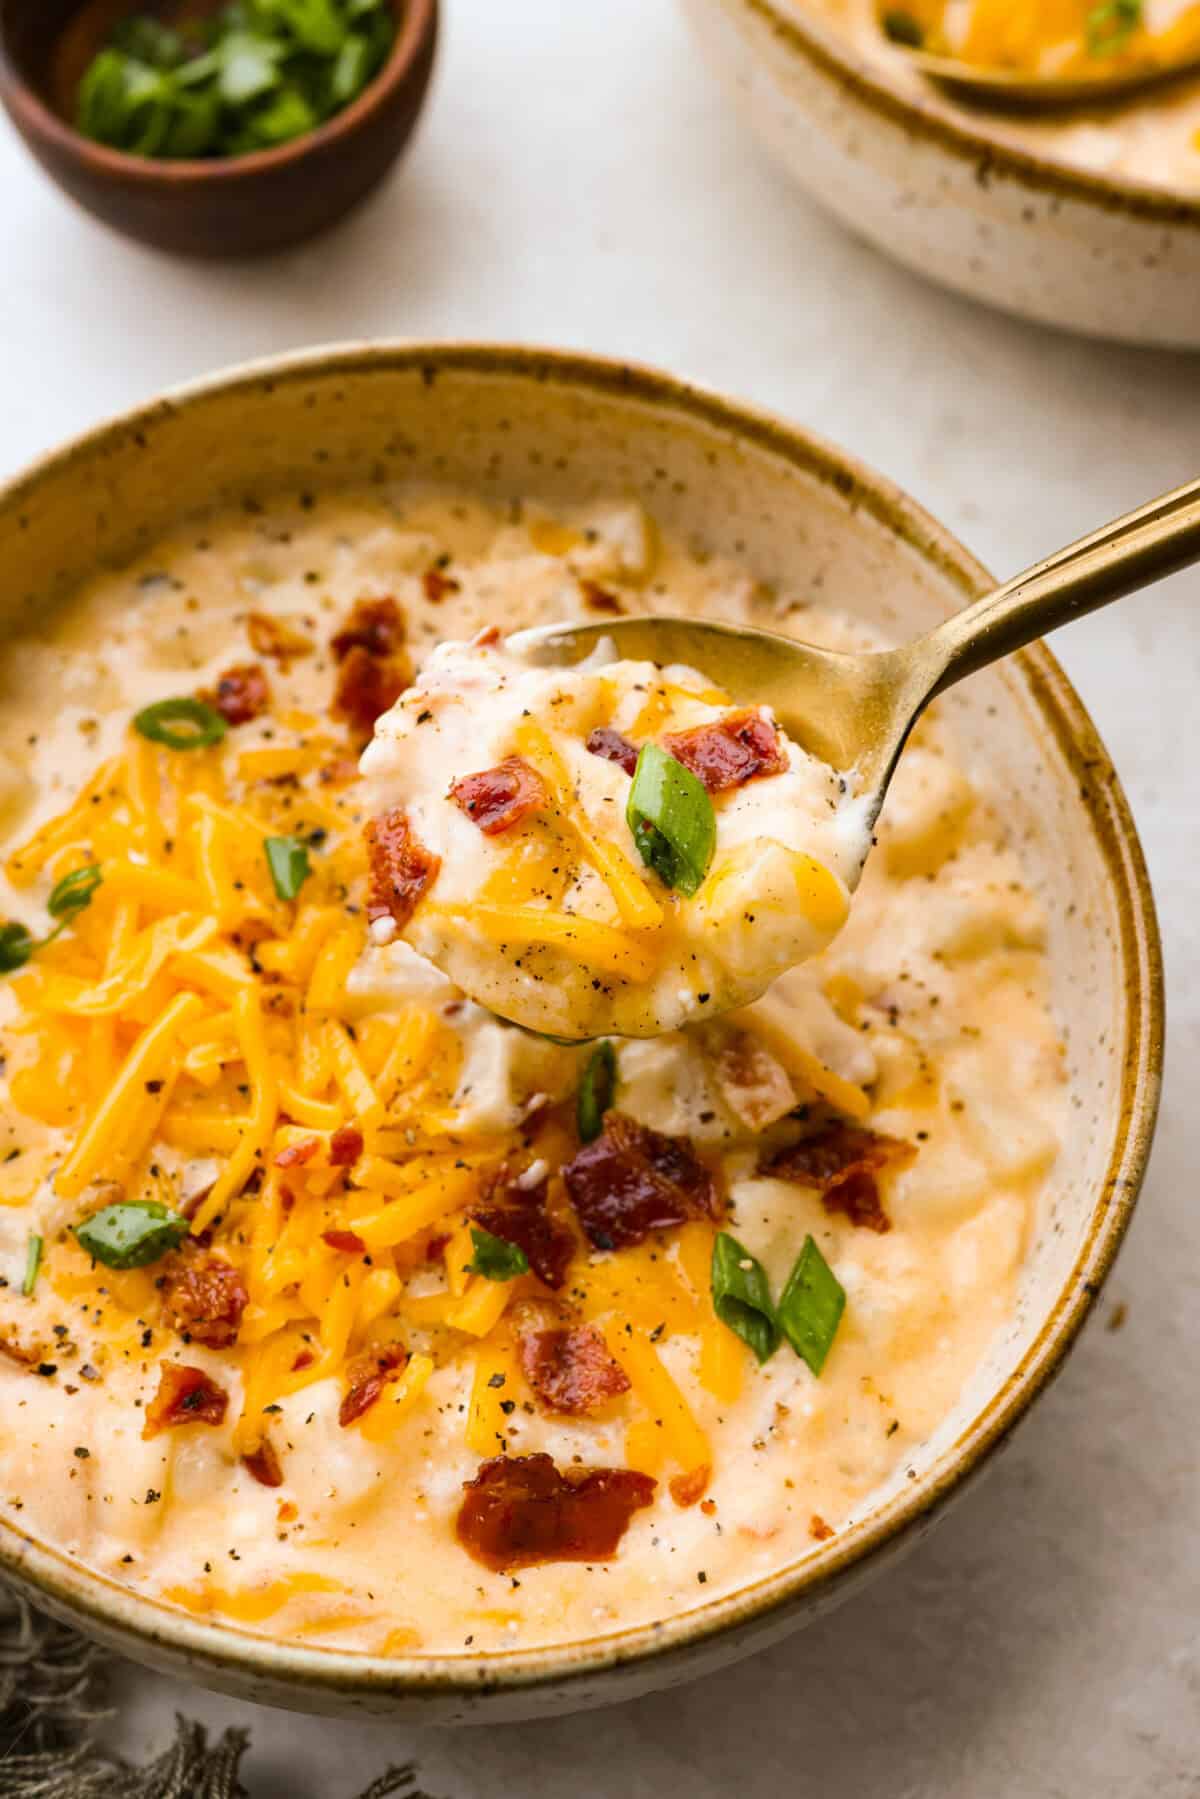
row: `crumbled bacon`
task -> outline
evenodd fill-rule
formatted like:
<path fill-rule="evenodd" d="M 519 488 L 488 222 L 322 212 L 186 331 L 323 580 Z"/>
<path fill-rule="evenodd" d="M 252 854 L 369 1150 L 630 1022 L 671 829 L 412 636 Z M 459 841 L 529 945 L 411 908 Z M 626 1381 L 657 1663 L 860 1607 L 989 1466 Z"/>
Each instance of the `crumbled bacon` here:
<path fill-rule="evenodd" d="M 335 716 L 344 720 L 362 735 L 370 735 L 377 719 L 391 707 L 411 682 L 412 668 L 406 656 L 375 657 L 356 644 L 340 663 L 332 710 Z"/>
<path fill-rule="evenodd" d="M 345 1427 L 356 1421 L 377 1401 L 388 1382 L 402 1372 L 409 1359 L 409 1352 L 397 1342 L 376 1346 L 353 1359 L 347 1368 L 347 1387 L 339 1409 L 339 1424 Z"/>
<path fill-rule="evenodd" d="M 538 1400 L 547 1411 L 575 1416 L 587 1415 L 630 1389 L 629 1379 L 610 1353 L 601 1332 L 593 1325 L 586 1324 L 568 1328 L 521 1328 L 519 1342 L 522 1369 Z"/>
<path fill-rule="evenodd" d="M 291 661 L 309 655 L 314 647 L 311 639 L 284 619 L 264 613 L 252 612 L 247 617 L 246 622 L 249 641 L 257 654 L 276 660 L 285 669 Z"/>
<path fill-rule="evenodd" d="M 581 577 L 579 585 L 585 604 L 593 610 L 611 614 L 622 614 L 624 609 L 617 595 L 593 580 Z"/>
<path fill-rule="evenodd" d="M 426 570 L 422 576 L 422 586 L 425 597 L 430 604 L 440 604 L 449 594 L 460 591 L 461 583 L 435 565 Z"/>
<path fill-rule="evenodd" d="M 396 599 L 390 595 L 375 599 L 359 599 L 341 627 L 330 640 L 331 651 L 338 662 L 344 661 L 354 648 L 361 648 L 371 657 L 384 658 L 396 654 L 404 645 L 406 634 L 404 615 Z"/>
<path fill-rule="evenodd" d="M 682 732 L 665 736 L 662 747 L 699 779 L 710 793 L 720 792 L 743 784 L 753 778 L 781 773 L 789 766 L 775 725 L 756 710 L 746 709 Z"/>
<path fill-rule="evenodd" d="M 350 1166 L 358 1160 L 363 1151 L 364 1141 L 362 1130 L 355 1126 L 340 1126 L 332 1133 L 329 1145 L 329 1159 L 331 1166 L 338 1167 Z"/>
<path fill-rule="evenodd" d="M 710 1465 L 706 1463 L 670 1479 L 668 1485 L 672 1498 L 680 1508 L 688 1508 L 702 1499 L 711 1481 L 712 1470 Z"/>
<path fill-rule="evenodd" d="M 711 1055 L 713 1068 L 723 1100 L 742 1125 L 752 1132 L 760 1132 L 792 1111 L 796 1105 L 795 1091 L 786 1069 L 758 1038 L 748 1031 L 721 1022 L 707 1029 L 702 1040 L 706 1051 Z"/>
<path fill-rule="evenodd" d="M 427 888 L 436 877 L 441 865 L 440 858 L 428 851 L 415 836 L 406 813 L 402 808 L 396 808 L 369 820 L 365 830 L 370 872 L 367 913 L 370 922 L 390 917 L 400 931 L 406 926 Z"/>
<path fill-rule="evenodd" d="M 599 1249 L 618 1249 L 640 1244 L 649 1234 L 697 1218 L 716 1218 L 719 1210 L 718 1197 L 711 1172 L 697 1156 L 688 1137 L 670 1137 L 651 1130 L 624 1113 L 608 1111 L 601 1135 L 584 1147 L 562 1171 L 571 1201 L 590 1242 Z"/>
<path fill-rule="evenodd" d="M 199 1367 L 164 1361 L 160 1366 L 158 1391 L 146 1408 L 142 1437 L 148 1439 L 168 1428 L 197 1423 L 218 1425 L 223 1422 L 228 1402 L 228 1394 Z"/>
<path fill-rule="evenodd" d="M 164 1323 L 187 1340 L 194 1340 L 216 1349 L 226 1349 L 235 1342 L 249 1294 L 239 1273 L 229 1262 L 188 1242 L 164 1261 L 158 1281 L 162 1297 Z"/>
<path fill-rule="evenodd" d="M 43 1359 L 41 1349 L 26 1347 L 0 1331 L 0 1355 L 24 1367 L 34 1367 Z"/>
<path fill-rule="evenodd" d="M 638 750 L 623 734 L 610 727 L 598 727 L 591 732 L 586 743 L 587 751 L 602 759 L 616 763 L 630 776 L 634 774 L 638 759 Z"/>
<path fill-rule="evenodd" d="M 831 1539 L 835 1534 L 834 1530 L 820 1515 L 813 1513 L 810 1522 L 810 1534 L 813 1539 L 819 1542 Z"/>
<path fill-rule="evenodd" d="M 635 1511 L 652 1504 L 657 1482 L 643 1473 L 607 1468 L 558 1470 L 549 1454 L 536 1454 L 524 1457 L 491 1459 L 482 1463 L 474 1479 L 464 1484 L 464 1499 L 455 1525 L 458 1540 L 473 1558 L 496 1572 L 560 1561 L 604 1561 L 614 1556 Z"/>
<path fill-rule="evenodd" d="M 486 836 L 498 835 L 520 822 L 530 813 L 545 808 L 549 802 L 549 794 L 540 776 L 527 762 L 514 754 L 493 768 L 463 777 L 450 786 L 450 797 Z"/>
<path fill-rule="evenodd" d="M 513 1185 L 496 1189 L 483 1204 L 472 1208 L 471 1220 L 491 1234 L 517 1246 L 524 1252 L 532 1271 L 547 1286 L 556 1291 L 563 1286 L 575 1247 L 575 1240 L 569 1228 L 554 1218 L 547 1208 L 547 1181 L 526 1189 Z"/>
<path fill-rule="evenodd" d="M 350 1230 L 336 1228 L 322 1232 L 322 1240 L 330 1247 L 337 1251 L 349 1254 L 362 1254 L 365 1250 L 366 1246 L 362 1238 L 356 1233 Z"/>
<path fill-rule="evenodd" d="M 270 702 L 269 688 L 265 672 L 258 664 L 239 664 L 219 674 L 215 691 L 202 697 L 210 702 L 230 726 L 237 726 L 252 721 L 268 709 Z"/>
<path fill-rule="evenodd" d="M 242 1463 L 254 1479 L 260 1484 L 269 1488 L 277 1488 L 283 1484 L 283 1468 L 278 1454 L 271 1441 L 264 1439 L 255 1450 L 242 1456 Z"/>
<path fill-rule="evenodd" d="M 312 1136 L 286 1146 L 274 1156 L 275 1166 L 282 1168 L 303 1166 L 314 1160 L 321 1148 L 321 1138 Z"/>
<path fill-rule="evenodd" d="M 879 1193 L 877 1176 L 883 1169 L 905 1167 L 916 1155 L 915 1146 L 900 1139 L 837 1121 L 760 1161 L 759 1172 L 770 1177 L 786 1180 L 817 1189 L 827 1213 L 843 1213 L 856 1225 L 882 1233 L 892 1228 Z"/>

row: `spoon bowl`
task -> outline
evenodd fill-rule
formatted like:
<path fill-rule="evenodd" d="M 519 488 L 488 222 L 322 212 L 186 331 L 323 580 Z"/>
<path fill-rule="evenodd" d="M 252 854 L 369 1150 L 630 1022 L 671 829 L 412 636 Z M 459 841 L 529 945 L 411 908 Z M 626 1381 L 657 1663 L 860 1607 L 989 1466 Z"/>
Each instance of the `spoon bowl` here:
<path fill-rule="evenodd" d="M 551 626 L 519 633 L 507 640 L 511 650 L 538 666 L 570 666 L 610 641 L 621 656 L 694 667 L 718 678 L 738 702 L 770 705 L 787 736 L 840 772 L 849 775 L 868 830 L 877 818 L 901 750 L 923 709 L 935 696 L 959 680 L 1062 625 L 1200 560 L 1200 479 L 1152 501 L 1052 555 L 905 646 L 887 651 L 856 654 L 824 650 L 766 630 L 664 616 L 625 617 L 594 624 Z"/>
<path fill-rule="evenodd" d="M 1200 67 L 1200 50 L 1180 62 L 1166 64 L 1149 61 L 1137 62 L 1080 76 L 1040 76 L 1017 70 L 974 64 L 906 45 L 900 45 L 913 67 L 926 77 L 973 100 L 994 106 L 1031 110 L 1103 105 L 1194 74 Z"/>

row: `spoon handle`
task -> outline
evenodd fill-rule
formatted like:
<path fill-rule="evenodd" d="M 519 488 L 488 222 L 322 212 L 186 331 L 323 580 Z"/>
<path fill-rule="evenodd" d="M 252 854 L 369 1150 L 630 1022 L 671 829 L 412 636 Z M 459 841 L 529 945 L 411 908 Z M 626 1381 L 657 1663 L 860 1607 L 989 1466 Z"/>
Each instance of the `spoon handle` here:
<path fill-rule="evenodd" d="M 1200 560 L 1200 479 L 1149 503 L 1040 562 L 966 608 L 922 638 L 917 646 L 930 683 L 927 694 L 930 698 L 970 674 L 1060 626 Z"/>

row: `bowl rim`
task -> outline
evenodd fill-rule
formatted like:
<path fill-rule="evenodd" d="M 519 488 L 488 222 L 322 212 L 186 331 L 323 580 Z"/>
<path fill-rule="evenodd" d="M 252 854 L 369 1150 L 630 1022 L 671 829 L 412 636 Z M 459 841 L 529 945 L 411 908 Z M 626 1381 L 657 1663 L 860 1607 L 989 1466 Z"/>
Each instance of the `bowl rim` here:
<path fill-rule="evenodd" d="M 675 1617 L 543 1648 L 384 1657 L 266 1637 L 229 1624 L 207 1622 L 90 1569 L 7 1519 L 0 1520 L 0 1569 L 53 1610 L 152 1660 L 155 1646 L 217 1680 L 240 1677 L 296 1699 L 383 1705 L 389 1697 L 477 1699 L 492 1691 L 560 1690 L 626 1664 L 684 1660 L 723 1632 L 826 1602 L 839 1580 L 866 1569 L 929 1521 L 1000 1446 L 1056 1373 L 1098 1296 L 1128 1227 L 1152 1144 L 1161 1082 L 1164 1022 L 1163 970 L 1154 901 L 1137 833 L 1115 770 L 1082 703 L 1052 654 L 1040 643 L 1016 655 L 1023 688 L 1062 755 L 1096 838 L 1114 903 L 1127 1039 L 1113 1152 L 1095 1195 L 1079 1254 L 1029 1347 L 1002 1387 L 920 1478 L 828 1543 L 778 1571 Z M 774 414 L 643 365 L 597 355 L 505 343 L 397 342 L 330 346 L 254 361 L 184 384 L 75 437 L 0 486 L 0 509 L 21 508 L 45 480 L 102 459 L 107 448 L 152 438 L 156 427 L 183 411 L 254 389 L 269 391 L 328 377 L 410 372 L 431 383 L 442 374 L 515 379 L 617 399 L 769 453 L 868 514 L 960 589 L 965 603 L 995 585 L 980 563 L 900 488 L 821 437 Z"/>
<path fill-rule="evenodd" d="M 85 162 L 101 173 L 142 188 L 207 189 L 279 170 L 321 149 L 335 150 L 409 80 L 438 24 L 438 0 L 403 0 L 403 15 L 387 58 L 363 91 L 348 105 L 313 130 L 279 146 L 232 157 L 163 159 L 133 155 L 88 138 L 59 115 L 25 77 L 11 51 L 0 7 L 0 88 L 7 103 L 37 137 L 51 141 L 62 154 Z"/>
<path fill-rule="evenodd" d="M 985 112 L 969 113 L 939 99 L 935 92 L 908 96 L 887 80 L 885 74 L 838 34 L 805 14 L 802 0 L 713 0 L 714 4 L 740 10 L 768 28 L 787 47 L 844 90 L 852 100 L 974 167 L 981 180 L 1007 176 L 1038 192 L 1089 204 L 1105 213 L 1120 213 L 1163 226 L 1200 229 L 1200 196 L 1130 177 L 1106 176 L 1020 147 L 987 131 Z"/>

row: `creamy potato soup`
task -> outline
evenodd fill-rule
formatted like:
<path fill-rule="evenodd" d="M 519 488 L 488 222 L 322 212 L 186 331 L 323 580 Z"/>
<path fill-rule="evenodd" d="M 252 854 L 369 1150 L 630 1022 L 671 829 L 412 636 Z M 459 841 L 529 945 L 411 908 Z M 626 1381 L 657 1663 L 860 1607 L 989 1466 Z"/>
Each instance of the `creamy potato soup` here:
<path fill-rule="evenodd" d="M 781 973 L 826 946 L 845 920 L 867 846 L 862 814 L 844 778 L 787 740 L 764 708 L 741 708 L 697 670 L 622 660 L 602 649 L 581 667 L 561 671 L 529 667 L 493 640 L 494 628 L 473 645 L 445 643 L 377 727 L 362 761 L 372 812 L 387 817 L 402 808 L 406 834 L 425 851 L 421 886 L 402 907 L 386 895 L 372 921 L 374 939 L 386 945 L 401 927 L 408 942 L 486 1007 L 525 1027 L 565 1037 L 653 1036 L 757 998 Z"/>
<path fill-rule="evenodd" d="M 421 909 L 444 903 L 428 864 L 439 857 L 469 918 L 482 830 L 446 793 L 510 746 L 446 726 L 441 792 L 429 768 L 404 802 L 378 789 L 390 724 L 358 773 L 376 720 L 408 721 L 416 693 L 456 706 L 463 645 L 496 626 L 663 609 L 769 624 L 842 648 L 867 646 L 858 627 L 669 540 L 623 501 L 557 517 L 531 503 L 498 511 L 466 498 L 380 491 L 207 519 L 95 583 L 0 661 L 0 1511 L 88 1566 L 194 1614 L 280 1637 L 392 1654 L 534 1647 L 662 1619 L 820 1551 L 944 1418 L 1011 1309 L 1022 1258 L 1057 1150 L 1062 1092 L 1061 1046 L 1049 1012 L 1043 926 L 995 793 L 968 780 L 936 715 L 905 754 L 848 920 L 831 942 L 832 904 L 811 957 L 751 1002 L 666 1035 L 564 1044 L 499 1021 L 418 953 Z M 683 671 L 610 669 L 612 713 L 594 728 L 658 740 L 633 709 L 662 693 L 662 735 L 726 717 L 725 698 Z M 586 748 L 562 752 L 574 770 L 632 778 Z M 796 773 L 789 745 L 770 739 L 788 769 L 733 790 L 749 798 Z M 550 735 L 552 692 L 529 689 L 529 724 Z M 512 903 L 507 867 L 488 865 L 489 904 Z M 832 869 L 830 842 L 791 844 Z"/>
<path fill-rule="evenodd" d="M 1098 70 L 1173 65 L 1194 57 L 1200 49 L 1200 7 L 1192 0 L 1053 0 L 1014 5 L 1011 0 L 907 0 L 898 8 L 872 0 L 793 0 L 796 5 L 847 37 L 858 52 L 884 69 L 891 85 L 913 95 L 932 91 L 888 33 L 980 66 L 1006 68 L 1028 74 L 1079 78 Z M 985 118 L 988 135 L 1097 175 L 1133 179 L 1166 188 L 1200 189 L 1200 79 L 1186 77 L 1104 105 L 1048 113 L 987 111 L 985 116 L 960 105 L 973 119 Z"/>

